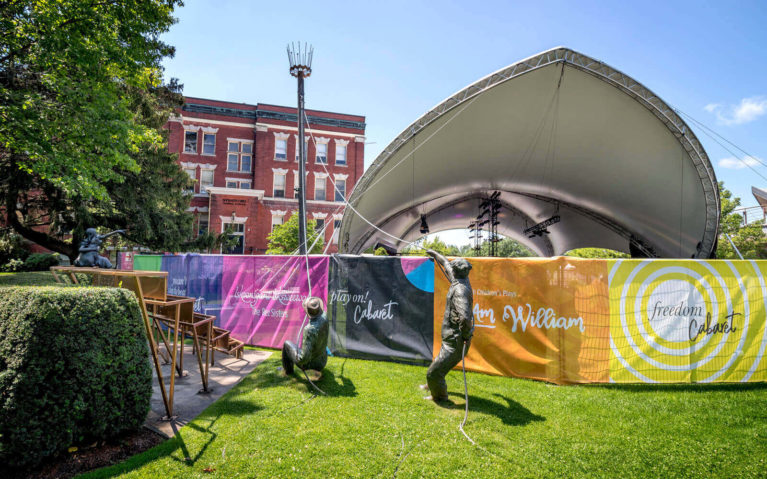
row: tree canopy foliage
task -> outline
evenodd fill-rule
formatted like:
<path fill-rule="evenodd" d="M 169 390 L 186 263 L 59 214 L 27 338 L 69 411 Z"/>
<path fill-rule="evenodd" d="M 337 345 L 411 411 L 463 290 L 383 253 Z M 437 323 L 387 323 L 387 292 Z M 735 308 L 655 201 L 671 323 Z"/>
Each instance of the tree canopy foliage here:
<path fill-rule="evenodd" d="M 175 21 L 172 10 L 182 4 L 180 0 L 60 1 L 30 1 L 0 2 L 0 124 L 0 195 L 9 225 L 25 238 L 73 258 L 87 226 L 126 229 L 129 239 L 154 249 L 176 250 L 186 245 L 192 234 L 192 216 L 186 212 L 190 197 L 184 194 L 190 183 L 167 150 L 167 133 L 161 129 L 174 109 L 183 103 L 177 82 L 162 83 L 161 59 L 173 55 L 174 49 L 159 39 Z M 212 243 L 213 239 L 206 235 L 201 242 Z"/>
<path fill-rule="evenodd" d="M 762 219 L 744 226 L 744 217 L 735 211 L 741 204 L 741 198 L 733 196 L 731 192 L 725 188 L 723 182 L 719 182 L 720 200 L 721 204 L 720 233 L 716 254 L 718 259 L 740 259 L 725 234 L 729 236 L 741 254 L 746 259 L 762 259 L 767 258 L 767 237 L 764 232 Z"/>
<path fill-rule="evenodd" d="M 268 246 L 266 254 L 272 255 L 287 255 L 294 254 L 299 248 L 299 233 L 298 214 L 294 213 L 285 224 L 275 226 L 273 231 L 267 236 L 268 242 Z M 318 231 L 316 220 L 307 220 L 307 250 L 313 244 L 315 244 L 308 253 L 315 254 L 322 254 L 324 249 L 324 231 Z"/>

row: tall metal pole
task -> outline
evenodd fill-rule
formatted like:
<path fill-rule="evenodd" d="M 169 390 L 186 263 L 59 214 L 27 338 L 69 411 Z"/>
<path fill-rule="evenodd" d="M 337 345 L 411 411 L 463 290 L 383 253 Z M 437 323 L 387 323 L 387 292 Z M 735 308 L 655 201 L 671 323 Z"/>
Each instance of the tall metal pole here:
<path fill-rule="evenodd" d="M 304 123 L 304 80 L 303 73 L 299 71 L 298 78 L 298 124 L 299 166 L 298 170 L 299 174 L 298 206 L 299 218 L 299 252 L 302 256 L 306 254 L 307 233 L 306 226 L 305 175 L 306 152 L 305 149 Z"/>
<path fill-rule="evenodd" d="M 297 191 L 298 197 L 299 231 L 299 254 L 304 255 L 307 253 L 307 239 L 305 185 L 305 179 L 306 175 L 305 170 L 306 159 L 304 126 L 304 78 L 310 76 L 312 71 L 311 66 L 313 55 L 313 48 L 305 44 L 303 50 L 299 42 L 297 49 L 294 44 L 287 47 L 287 51 L 290 63 L 290 74 L 298 79 L 298 118 L 299 186 Z"/>

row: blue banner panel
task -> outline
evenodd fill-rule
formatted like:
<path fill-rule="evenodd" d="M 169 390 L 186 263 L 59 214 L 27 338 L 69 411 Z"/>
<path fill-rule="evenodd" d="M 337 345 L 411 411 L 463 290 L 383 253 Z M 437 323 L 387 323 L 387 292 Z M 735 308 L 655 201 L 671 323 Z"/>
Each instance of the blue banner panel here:
<path fill-rule="evenodd" d="M 216 316 L 216 326 L 220 326 L 222 301 L 223 255 L 210 255 L 188 254 L 186 260 L 188 273 L 187 282 L 187 296 L 197 298 L 194 307 L 195 312 Z"/>
<path fill-rule="evenodd" d="M 330 348 L 333 353 L 342 356 L 423 364 L 429 364 L 432 359 L 433 337 L 433 303 L 434 269 L 433 262 L 425 257 L 364 257 L 348 255 L 333 255 L 330 266 L 330 281 L 328 295 L 328 318 L 331 322 Z"/>
<path fill-rule="evenodd" d="M 163 255 L 161 263 L 161 270 L 168 272 L 167 291 L 168 294 L 178 296 L 187 296 L 187 290 L 188 274 L 186 260 L 188 255 Z"/>

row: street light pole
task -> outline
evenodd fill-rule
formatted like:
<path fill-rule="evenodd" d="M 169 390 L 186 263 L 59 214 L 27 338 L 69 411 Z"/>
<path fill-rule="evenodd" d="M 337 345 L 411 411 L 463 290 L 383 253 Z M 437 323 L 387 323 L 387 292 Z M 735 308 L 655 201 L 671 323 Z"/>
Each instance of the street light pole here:
<path fill-rule="evenodd" d="M 306 158 L 304 128 L 304 78 L 309 77 L 312 71 L 311 66 L 313 54 L 313 47 L 304 44 L 303 51 L 299 42 L 297 49 L 294 45 L 288 45 L 287 49 L 290 65 L 290 74 L 298 79 L 298 131 L 299 165 L 298 173 L 299 178 L 298 197 L 299 231 L 299 254 L 303 255 L 307 253 L 307 238 L 305 188 L 305 170 Z"/>

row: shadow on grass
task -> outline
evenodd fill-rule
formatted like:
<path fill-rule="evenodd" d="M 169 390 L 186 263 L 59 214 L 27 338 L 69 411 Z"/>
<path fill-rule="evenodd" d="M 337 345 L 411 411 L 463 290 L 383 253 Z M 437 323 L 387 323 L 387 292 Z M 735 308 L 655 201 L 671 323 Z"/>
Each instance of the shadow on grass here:
<path fill-rule="evenodd" d="M 493 395 L 497 397 L 503 402 L 498 402 L 481 397 L 469 396 L 469 413 L 473 411 L 498 417 L 504 424 L 514 426 L 523 426 L 533 422 L 546 421 L 545 417 L 535 414 L 519 403 L 501 394 L 496 393 Z M 442 407 L 453 409 L 462 409 L 466 406 L 463 401 L 459 404 L 454 403 L 450 400 L 436 403 Z M 449 396 L 455 396 L 464 399 L 463 394 L 457 393 L 449 393 Z"/>
<path fill-rule="evenodd" d="M 579 387 L 607 389 L 640 393 L 653 392 L 698 392 L 702 393 L 707 392 L 715 392 L 720 391 L 725 392 L 738 391 L 761 390 L 767 389 L 767 383 L 713 383 L 703 384 L 699 383 L 695 384 L 613 384 L 587 384 L 577 386 Z"/>
<path fill-rule="evenodd" d="M 233 399 L 227 401 L 213 411 L 217 412 L 215 416 L 207 415 L 202 415 L 179 430 L 174 427 L 175 436 L 154 448 L 137 455 L 122 463 L 88 473 L 88 477 L 111 478 L 131 472 L 140 468 L 163 457 L 168 457 L 174 461 L 184 464 L 190 468 L 198 467 L 197 462 L 219 435 L 212 429 L 215 424 L 223 415 L 232 416 L 243 416 L 255 413 L 263 408 L 249 401 Z M 184 435 L 190 430 L 197 431 L 207 436 L 203 445 L 195 452 L 190 451 L 184 440 Z M 209 421 L 204 427 L 198 423 Z M 173 455 L 177 452 L 181 454 Z"/>
<path fill-rule="evenodd" d="M 243 380 L 243 384 L 249 384 L 245 387 L 269 388 L 274 387 L 294 387 L 299 384 L 304 384 L 308 392 L 315 393 L 314 389 L 307 381 L 300 369 L 296 368 L 294 375 L 284 375 L 279 362 L 273 360 L 265 362 L 263 366 L 255 370 L 256 374 L 251 374 Z M 353 382 L 348 378 L 344 376 L 344 369 L 346 361 L 343 361 L 338 377 L 331 368 L 327 367 L 322 371 L 320 379 L 312 381 L 330 397 L 353 397 L 357 395 L 356 388 Z"/>

